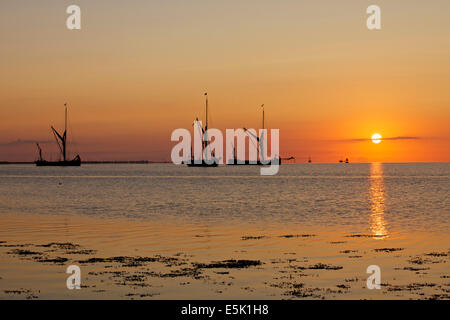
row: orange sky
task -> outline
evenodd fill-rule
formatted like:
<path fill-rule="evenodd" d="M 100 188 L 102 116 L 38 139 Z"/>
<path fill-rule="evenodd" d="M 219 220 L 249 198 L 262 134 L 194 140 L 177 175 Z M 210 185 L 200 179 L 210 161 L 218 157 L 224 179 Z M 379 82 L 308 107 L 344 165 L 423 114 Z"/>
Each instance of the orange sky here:
<path fill-rule="evenodd" d="M 264 102 L 266 109 L 266 127 L 280 129 L 281 156 L 293 155 L 300 161 L 305 161 L 310 154 L 314 162 L 334 162 L 346 157 L 353 161 L 450 161 L 450 18 L 450 2 L 445 0 L 428 3 L 421 1 L 227 1 L 77 1 L 82 11 L 82 31 L 68 31 L 65 26 L 65 8 L 73 2 L 42 0 L 37 3 L 20 0 L 0 3 L 0 26 L 2 34 L 0 57 L 0 160 L 33 161 L 37 155 L 33 141 L 43 141 L 44 154 L 56 153 L 55 143 L 44 143 L 53 139 L 49 126 L 63 127 L 63 103 L 70 104 L 70 135 L 76 142 L 75 148 L 85 160 L 169 160 L 171 147 L 170 134 L 176 128 L 190 128 L 195 117 L 204 115 L 204 91 L 210 93 L 211 127 L 224 128 L 250 127 L 259 128 L 261 115 L 257 108 Z M 369 31 L 365 25 L 367 5 L 379 4 L 382 11 L 382 31 Z M 411 137 L 416 138 L 387 140 L 377 145 L 367 140 L 374 132 L 388 138 Z"/>

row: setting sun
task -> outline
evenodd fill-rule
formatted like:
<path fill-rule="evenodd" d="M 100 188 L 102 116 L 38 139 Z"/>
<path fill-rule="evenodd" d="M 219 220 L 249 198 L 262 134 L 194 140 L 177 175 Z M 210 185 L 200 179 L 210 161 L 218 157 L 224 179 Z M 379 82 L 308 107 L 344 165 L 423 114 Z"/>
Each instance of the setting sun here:
<path fill-rule="evenodd" d="M 380 134 L 376 133 L 377 134 L 373 134 L 371 138 L 373 143 L 378 144 L 381 142 L 382 136 Z"/>

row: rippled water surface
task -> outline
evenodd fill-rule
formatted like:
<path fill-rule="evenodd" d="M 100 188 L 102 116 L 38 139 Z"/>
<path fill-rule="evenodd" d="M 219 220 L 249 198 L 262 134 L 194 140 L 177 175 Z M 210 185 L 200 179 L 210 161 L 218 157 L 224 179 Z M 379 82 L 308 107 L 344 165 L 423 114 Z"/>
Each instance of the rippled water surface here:
<path fill-rule="evenodd" d="M 260 176 L 257 166 L 221 166 L 217 168 L 190 168 L 168 164 L 130 165 L 84 165 L 79 168 L 39 168 L 29 165 L 0 165 L 0 297 L 9 298 L 192 298 L 378 298 L 382 297 L 449 298 L 449 275 L 450 163 L 387 164 L 374 163 L 369 164 L 285 164 L 276 176 Z M 75 293 L 65 288 L 65 266 L 78 263 L 83 269 L 85 287 Z M 376 292 L 365 287 L 366 267 L 378 263 L 384 272 L 385 286 Z M 245 260 L 251 265 L 227 264 L 228 260 Z M 138 261 L 135 257 L 153 257 Z M 126 259 L 110 259 L 120 256 Z"/>

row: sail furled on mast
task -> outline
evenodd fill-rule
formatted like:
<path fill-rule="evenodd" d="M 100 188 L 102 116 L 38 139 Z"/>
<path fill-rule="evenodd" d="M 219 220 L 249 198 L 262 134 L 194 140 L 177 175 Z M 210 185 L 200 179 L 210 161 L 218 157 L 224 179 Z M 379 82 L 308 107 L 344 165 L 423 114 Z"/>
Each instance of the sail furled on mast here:
<path fill-rule="evenodd" d="M 60 151 L 62 156 L 63 156 L 63 160 L 66 160 L 66 131 L 64 131 L 63 135 L 60 135 L 56 129 L 52 126 L 51 127 L 51 128 Z"/>
<path fill-rule="evenodd" d="M 64 161 L 66 161 L 66 151 L 67 131 L 67 105 L 66 103 L 64 104 L 65 110 L 65 123 L 64 132 L 61 136 L 58 132 L 52 125 L 51 128 L 53 133 Z"/>
<path fill-rule="evenodd" d="M 42 155 L 42 150 L 39 144 L 40 143 L 36 143 L 38 150 L 39 156 L 38 160 L 41 161 L 43 160 Z"/>

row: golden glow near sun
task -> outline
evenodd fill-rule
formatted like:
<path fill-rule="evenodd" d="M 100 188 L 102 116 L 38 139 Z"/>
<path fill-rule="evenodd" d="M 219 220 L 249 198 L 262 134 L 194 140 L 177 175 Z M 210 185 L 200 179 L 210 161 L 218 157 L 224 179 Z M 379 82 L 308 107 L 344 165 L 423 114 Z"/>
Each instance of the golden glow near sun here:
<path fill-rule="evenodd" d="M 381 142 L 382 136 L 380 134 L 376 133 L 374 134 L 373 134 L 371 138 L 373 143 L 378 144 Z"/>

